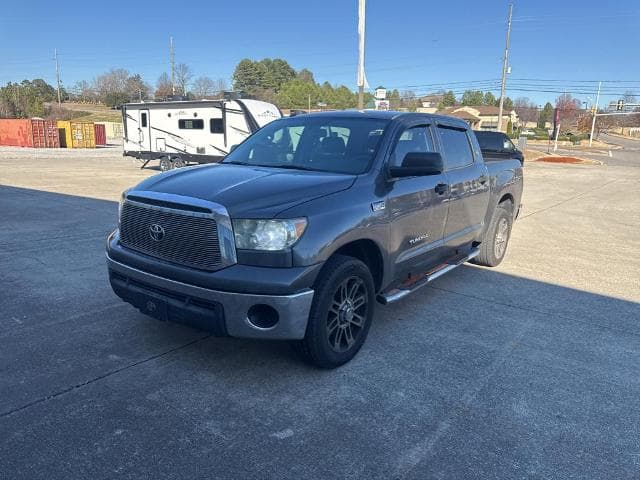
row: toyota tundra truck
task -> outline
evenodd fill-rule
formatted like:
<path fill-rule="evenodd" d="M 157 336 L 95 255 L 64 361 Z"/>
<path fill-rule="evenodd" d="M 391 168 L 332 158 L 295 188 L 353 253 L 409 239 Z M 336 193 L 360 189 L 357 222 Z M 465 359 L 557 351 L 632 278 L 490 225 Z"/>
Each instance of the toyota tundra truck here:
<path fill-rule="evenodd" d="M 513 158 L 485 163 L 475 134 L 463 120 L 439 115 L 374 111 L 344 111 L 302 115 L 272 121 L 235 147 L 221 163 L 173 170 L 149 178 L 122 194 L 117 228 L 108 238 L 106 252 L 110 284 L 117 295 L 144 313 L 158 319 L 181 323 L 222 336 L 291 341 L 306 359 L 320 368 L 334 368 L 350 360 L 360 349 L 371 325 L 375 304 L 394 303 L 467 261 L 486 266 L 497 266 L 504 258 L 513 223 L 519 213 L 523 182 L 522 164 Z"/>

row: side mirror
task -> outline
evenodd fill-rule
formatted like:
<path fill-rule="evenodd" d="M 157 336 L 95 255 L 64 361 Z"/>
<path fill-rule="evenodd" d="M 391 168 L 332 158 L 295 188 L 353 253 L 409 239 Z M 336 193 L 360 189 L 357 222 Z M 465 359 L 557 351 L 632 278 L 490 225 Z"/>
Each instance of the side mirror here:
<path fill-rule="evenodd" d="M 408 152 L 403 160 L 401 166 L 393 166 L 389 168 L 390 175 L 397 178 L 401 177 L 420 176 L 438 175 L 442 173 L 444 169 L 442 157 L 439 152 Z"/>

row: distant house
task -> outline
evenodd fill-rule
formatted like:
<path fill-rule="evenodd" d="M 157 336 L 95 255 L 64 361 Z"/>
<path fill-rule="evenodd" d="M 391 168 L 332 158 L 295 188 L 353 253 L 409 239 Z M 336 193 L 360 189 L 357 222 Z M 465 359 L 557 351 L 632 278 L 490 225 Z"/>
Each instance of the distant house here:
<path fill-rule="evenodd" d="M 416 109 L 417 112 L 424 113 L 435 113 L 438 109 L 438 105 L 443 101 L 444 95 L 442 94 L 430 94 L 420 98 L 421 106 Z"/>
<path fill-rule="evenodd" d="M 499 107 L 490 105 L 483 105 L 479 106 L 463 106 L 449 107 L 437 113 L 439 113 L 463 119 L 474 129 L 479 130 L 486 130 L 493 131 L 497 130 L 499 114 Z M 502 117 L 502 126 L 501 131 L 506 132 L 508 123 L 510 120 L 514 128 L 519 127 L 519 118 L 515 110 L 508 110 L 504 109 Z"/>

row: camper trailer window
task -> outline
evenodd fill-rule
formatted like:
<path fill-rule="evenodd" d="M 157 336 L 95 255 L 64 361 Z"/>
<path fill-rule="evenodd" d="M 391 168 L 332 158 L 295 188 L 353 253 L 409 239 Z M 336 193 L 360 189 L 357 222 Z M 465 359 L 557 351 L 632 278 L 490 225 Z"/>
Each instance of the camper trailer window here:
<path fill-rule="evenodd" d="M 147 113 L 142 113 L 141 116 L 141 126 L 143 127 L 147 127 Z"/>
<path fill-rule="evenodd" d="M 220 134 L 224 133 L 224 128 L 223 119 L 221 118 L 211 118 L 210 121 L 210 132 L 216 134 Z"/>
<path fill-rule="evenodd" d="M 179 122 L 179 129 L 203 129 L 204 127 L 204 122 L 202 119 L 188 120 L 184 119 L 180 119 Z"/>

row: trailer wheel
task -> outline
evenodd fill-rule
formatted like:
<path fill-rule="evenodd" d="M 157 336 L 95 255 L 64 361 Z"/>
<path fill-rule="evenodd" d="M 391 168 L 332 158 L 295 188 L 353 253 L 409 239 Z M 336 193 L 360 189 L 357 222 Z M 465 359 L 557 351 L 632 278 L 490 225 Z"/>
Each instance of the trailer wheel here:
<path fill-rule="evenodd" d="M 173 162 L 173 168 L 181 168 L 186 166 L 186 164 L 184 160 L 181 159 L 183 158 L 178 157 L 174 157 Z"/>
<path fill-rule="evenodd" d="M 171 170 L 173 167 L 173 163 L 169 157 L 162 157 L 160 160 L 160 169 L 163 173 L 164 172 Z"/>

